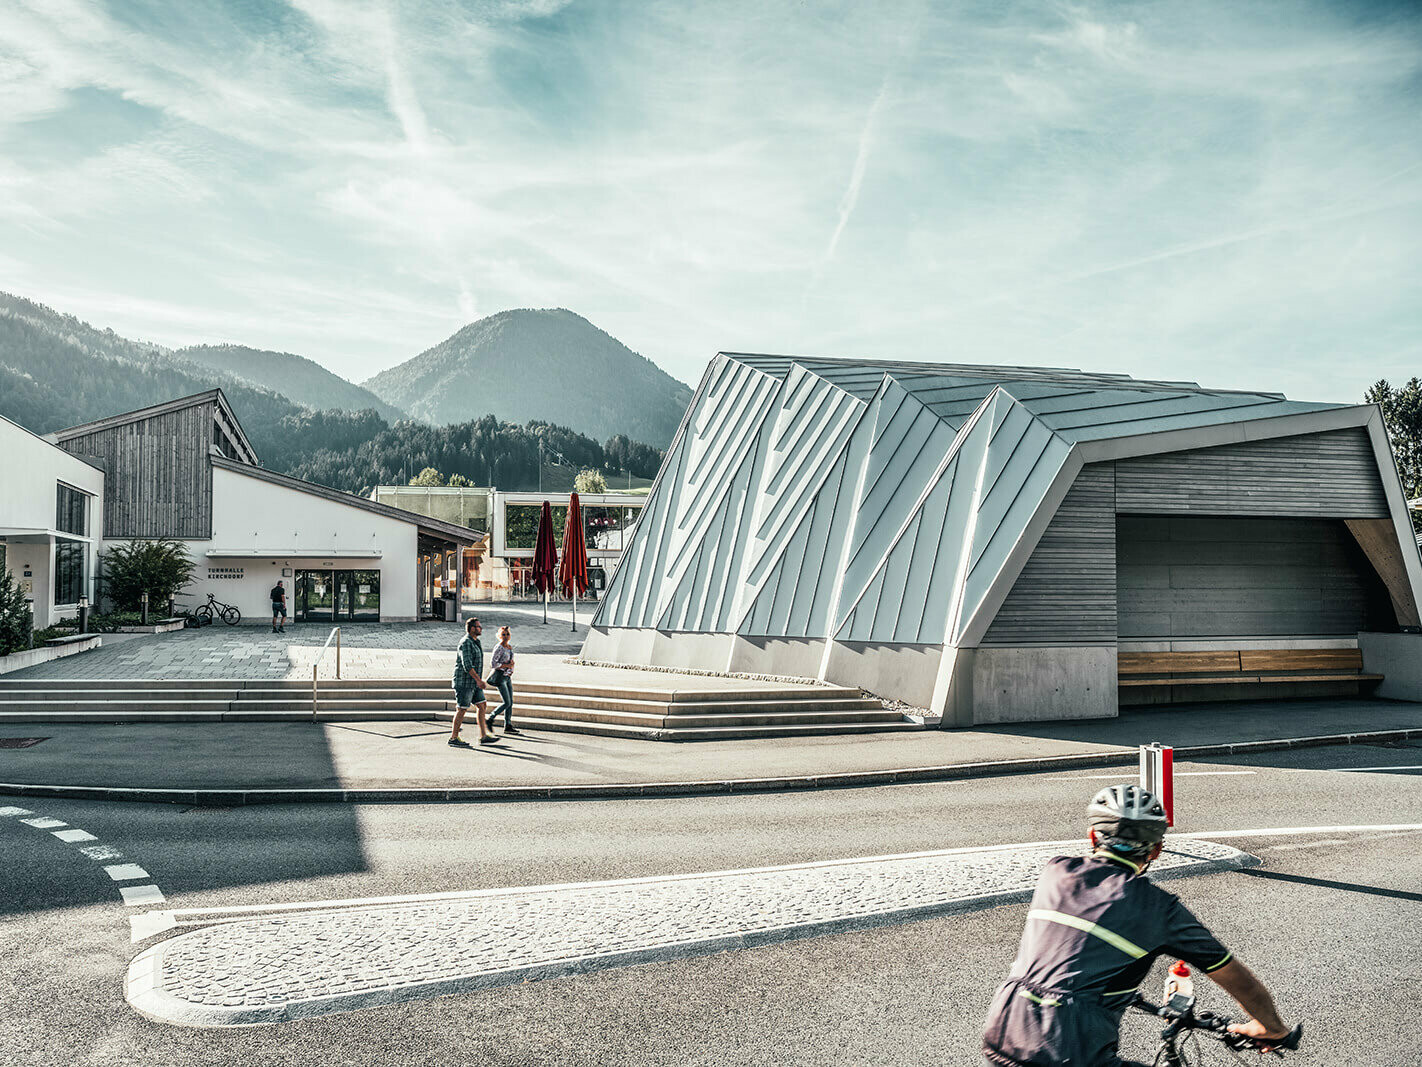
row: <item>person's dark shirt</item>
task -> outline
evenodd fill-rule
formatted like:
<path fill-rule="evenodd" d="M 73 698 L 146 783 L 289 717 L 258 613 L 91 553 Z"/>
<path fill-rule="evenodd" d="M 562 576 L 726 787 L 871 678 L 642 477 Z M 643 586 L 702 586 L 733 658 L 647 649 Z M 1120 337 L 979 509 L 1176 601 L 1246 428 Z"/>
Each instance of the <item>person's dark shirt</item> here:
<path fill-rule="evenodd" d="M 1076 1067 L 1103 1067 L 1118 1064 L 1116 1049 L 1121 1017 L 1158 955 L 1182 959 L 1208 974 L 1224 966 L 1233 956 L 1175 896 L 1140 874 L 1138 865 L 1120 856 L 1057 857 L 1047 863 L 1033 897 L 1018 952 L 1008 978 L 995 995 L 982 1047 L 989 1062 L 1015 1067 L 1068 1063 Z"/>
<path fill-rule="evenodd" d="M 284 603 L 286 593 L 283 587 L 279 585 L 273 587 L 271 591 L 271 600 L 274 604 L 279 603 Z"/>

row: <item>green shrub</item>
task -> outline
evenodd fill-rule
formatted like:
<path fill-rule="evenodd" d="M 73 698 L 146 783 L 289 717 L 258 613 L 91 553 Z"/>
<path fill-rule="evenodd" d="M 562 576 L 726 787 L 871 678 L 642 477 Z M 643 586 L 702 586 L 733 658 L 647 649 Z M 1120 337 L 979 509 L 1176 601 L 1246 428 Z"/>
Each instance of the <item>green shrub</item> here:
<path fill-rule="evenodd" d="M 34 631 L 33 636 L 34 647 L 40 647 L 52 638 L 71 636 L 77 632 L 77 628 L 73 626 L 55 625 L 43 629 Z"/>
<path fill-rule="evenodd" d="M 166 613 L 168 601 L 191 581 L 196 567 L 182 543 L 171 539 L 154 540 L 139 540 L 113 546 L 105 556 L 106 591 L 120 612 L 138 612 L 141 607 L 141 594 L 146 591 L 149 595 L 150 619 Z"/>
<path fill-rule="evenodd" d="M 29 649 L 33 622 L 31 611 L 19 584 L 8 571 L 0 571 L 0 656 Z"/>

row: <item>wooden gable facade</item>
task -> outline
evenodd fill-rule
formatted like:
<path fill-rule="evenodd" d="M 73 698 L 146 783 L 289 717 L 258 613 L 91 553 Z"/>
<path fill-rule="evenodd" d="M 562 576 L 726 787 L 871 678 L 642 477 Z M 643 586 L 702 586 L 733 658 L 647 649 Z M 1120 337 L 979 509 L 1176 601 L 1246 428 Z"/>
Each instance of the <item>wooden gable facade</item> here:
<path fill-rule="evenodd" d="M 141 538 L 210 539 L 212 535 L 212 455 L 255 466 L 258 459 L 220 389 L 214 390 L 63 430 L 53 435 L 58 445 L 72 454 L 92 460 L 105 469 L 104 538 Z"/>

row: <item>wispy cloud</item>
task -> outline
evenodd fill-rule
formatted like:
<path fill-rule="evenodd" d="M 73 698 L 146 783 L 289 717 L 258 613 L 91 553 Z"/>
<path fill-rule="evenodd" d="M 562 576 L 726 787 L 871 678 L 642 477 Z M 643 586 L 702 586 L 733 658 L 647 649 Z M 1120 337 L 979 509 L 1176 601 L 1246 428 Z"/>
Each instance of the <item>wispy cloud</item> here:
<path fill-rule="evenodd" d="M 357 380 L 405 358 L 476 316 L 512 306 L 570 306 L 689 381 L 717 348 L 1079 364 L 1333 397 L 1351 396 L 1422 327 L 1422 206 L 1413 198 L 1422 12 L 1302 2 L 1283 25 L 1270 4 L 1127 5 L 1046 0 L 978 6 L 902 3 L 805 5 L 789 0 L 423 3 L 418 0 L 290 0 L 286 7 L 201 0 L 16 0 L 0 6 L 0 284 L 142 337 L 185 344 L 210 336 L 300 351 Z M 136 120 L 117 125 L 96 109 L 117 100 Z"/>

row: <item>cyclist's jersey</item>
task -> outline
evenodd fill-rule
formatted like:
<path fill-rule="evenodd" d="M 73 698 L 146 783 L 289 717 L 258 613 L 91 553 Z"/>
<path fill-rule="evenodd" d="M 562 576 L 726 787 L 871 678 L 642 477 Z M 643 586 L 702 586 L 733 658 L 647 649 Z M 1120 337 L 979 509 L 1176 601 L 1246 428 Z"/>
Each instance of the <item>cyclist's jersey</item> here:
<path fill-rule="evenodd" d="M 1139 866 L 1121 857 L 1097 855 L 1082 857 L 1056 857 L 1046 865 L 1031 903 L 1028 918 L 1009 978 L 997 991 L 987 1021 L 982 1051 L 989 1062 L 1014 1067 L 1033 1065 L 1112 1067 L 1120 1062 L 1116 1050 L 1121 1017 L 1157 956 L 1164 954 L 1183 960 L 1208 973 L 1221 968 L 1233 957 L 1175 896 L 1139 874 Z"/>

